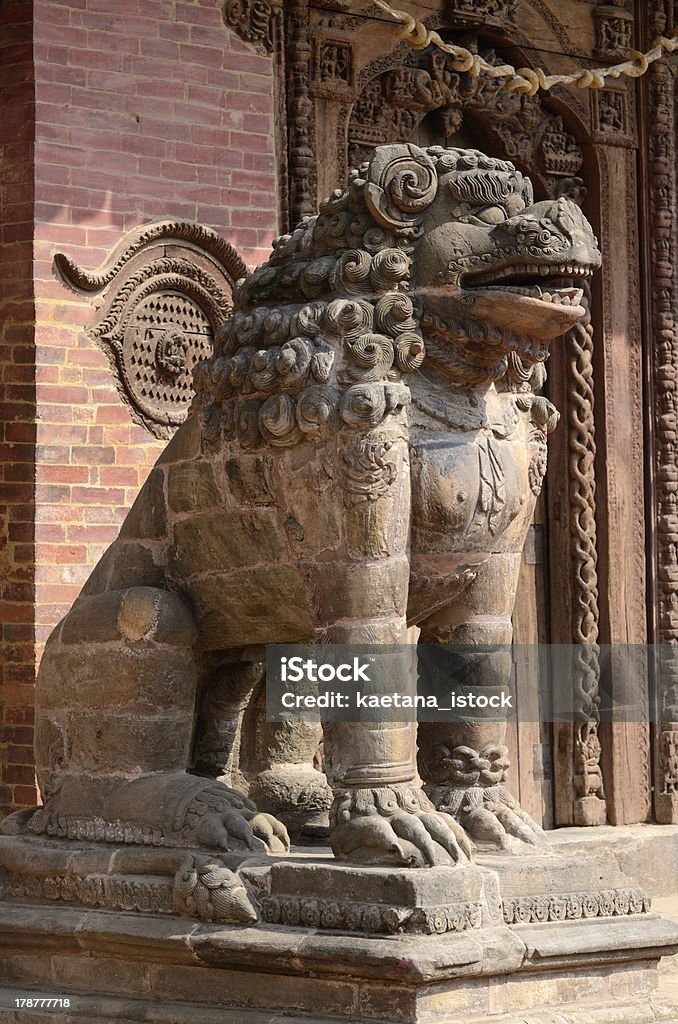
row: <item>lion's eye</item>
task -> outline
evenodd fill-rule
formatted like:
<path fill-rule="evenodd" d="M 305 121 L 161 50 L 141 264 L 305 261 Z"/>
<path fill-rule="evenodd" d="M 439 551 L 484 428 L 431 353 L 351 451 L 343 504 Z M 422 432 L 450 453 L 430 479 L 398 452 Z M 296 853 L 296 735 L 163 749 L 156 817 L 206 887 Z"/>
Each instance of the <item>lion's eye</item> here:
<path fill-rule="evenodd" d="M 486 224 L 498 224 L 506 220 L 507 215 L 505 209 L 497 205 L 493 205 L 480 210 L 475 211 L 475 217 Z"/>

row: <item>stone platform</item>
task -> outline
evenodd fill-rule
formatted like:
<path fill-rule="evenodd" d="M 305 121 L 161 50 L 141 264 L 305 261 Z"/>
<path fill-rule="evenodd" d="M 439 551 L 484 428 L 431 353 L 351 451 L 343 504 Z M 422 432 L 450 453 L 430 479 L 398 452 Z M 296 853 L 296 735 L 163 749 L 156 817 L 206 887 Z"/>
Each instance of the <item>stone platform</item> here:
<path fill-rule="evenodd" d="M 4 899 L 0 899 L 0 1019 L 10 1021 L 151 1021 L 166 1024 L 283 1024 L 322 1022 L 365 1024 L 475 1024 L 639 1024 L 652 1021 L 678 1023 L 678 1011 L 654 999 L 658 958 L 678 952 L 678 926 L 651 912 L 644 894 L 613 865 L 577 863 L 556 856 L 481 858 L 471 867 L 422 870 L 363 868 L 337 864 L 327 853 L 314 849 L 275 859 L 253 858 L 232 862 L 258 916 L 257 923 L 232 925 L 190 917 L 191 905 L 172 903 L 173 875 L 187 851 L 158 850 L 0 836 Z M 37 996 L 68 997 L 72 1005 L 55 1010 L 15 1007 L 14 999 Z M 74 881 L 88 870 L 105 880 L 92 888 Z M 166 894 L 148 911 L 144 885 Z M 120 893 L 127 893 L 127 911 L 120 908 Z"/>

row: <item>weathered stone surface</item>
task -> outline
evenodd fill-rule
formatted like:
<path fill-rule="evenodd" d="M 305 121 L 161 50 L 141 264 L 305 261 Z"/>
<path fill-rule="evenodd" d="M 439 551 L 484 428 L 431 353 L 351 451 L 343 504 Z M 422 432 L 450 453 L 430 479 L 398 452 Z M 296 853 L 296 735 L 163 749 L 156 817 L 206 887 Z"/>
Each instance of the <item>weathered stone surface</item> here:
<path fill-rule="evenodd" d="M 317 771 L 308 764 L 279 764 L 256 775 L 249 788 L 249 795 L 260 810 L 271 813 L 282 820 L 290 833 L 299 831 L 309 819 L 328 812 L 332 801 L 332 794 L 324 774 Z"/>
<path fill-rule="evenodd" d="M 198 415 L 189 415 L 186 421 L 169 442 L 157 461 L 159 465 L 175 463 L 182 463 L 198 456 L 200 451 L 201 427 Z"/>
<path fill-rule="evenodd" d="M 223 502 L 223 497 L 217 485 L 212 467 L 209 463 L 196 460 L 175 463 L 169 466 L 167 489 L 169 506 L 173 512 L 182 513 L 219 507 Z"/>
<path fill-rule="evenodd" d="M 165 483 L 165 473 L 162 468 L 157 467 L 151 471 L 142 491 L 133 504 L 120 530 L 120 537 L 126 539 L 160 539 L 164 537 L 166 532 L 166 512 L 164 491 Z"/>
<path fill-rule="evenodd" d="M 121 650 L 107 651 L 105 663 L 97 669 L 94 659 L 89 660 L 82 656 L 88 653 L 86 645 L 66 648 L 54 653 L 50 663 L 50 674 L 54 673 L 54 688 L 46 688 L 42 703 L 43 708 L 77 706 L 85 700 L 90 708 L 116 708 L 139 703 L 165 707 L 186 708 L 192 712 L 195 700 L 195 680 L 196 676 L 194 659 L 184 651 L 171 649 L 163 651 L 149 644 L 131 653 Z"/>
<path fill-rule="evenodd" d="M 189 646 L 195 638 L 195 627 L 191 613 L 185 602 L 171 592 L 143 586 L 117 591 L 113 590 L 78 600 L 63 623 L 60 636 L 63 644 L 93 643 L 111 641 L 153 640 L 157 643 L 175 646 Z M 140 624 L 144 625 L 142 631 L 136 635 Z"/>
<path fill-rule="evenodd" d="M 271 456 L 249 455 L 245 453 L 238 456 L 227 458 L 224 463 L 224 472 L 228 487 L 236 501 L 243 505 L 274 504 L 276 500 L 273 477 L 273 466 Z"/>
<path fill-rule="evenodd" d="M 100 709 L 94 712 L 70 711 L 71 729 L 78 739 L 71 761 L 72 770 L 106 771 L 124 773 L 136 773 L 142 768 L 147 771 L 171 770 L 182 771 L 188 758 L 191 737 L 186 725 L 186 716 L 172 711 L 141 716 L 134 712 L 104 711 Z"/>
<path fill-rule="evenodd" d="M 221 576 L 216 574 L 192 580 L 187 585 L 187 591 L 194 606 L 201 642 L 206 649 L 219 649 L 250 644 L 279 643 L 309 640 L 313 634 L 313 626 L 304 598 L 300 574 L 293 565 L 280 565 L 244 569 Z"/>
<path fill-rule="evenodd" d="M 119 543 L 104 556 L 107 572 L 106 586 L 112 590 L 122 590 L 132 586 L 144 586 L 163 587 L 165 583 L 165 568 L 155 562 L 153 548 L 139 542 L 128 541 Z M 93 586 L 91 593 L 98 593 L 102 588 Z"/>
<path fill-rule="evenodd" d="M 593 860 L 615 860 L 622 872 L 643 888 L 650 897 L 666 896 L 671 884 L 667 880 L 678 878 L 678 825 L 639 824 L 638 825 L 604 826 L 593 829 L 587 828 L 565 828 L 549 833 L 549 841 L 554 849 L 581 864 Z"/>
<path fill-rule="evenodd" d="M 196 515 L 190 519 L 178 521 L 174 528 L 174 541 L 170 565 L 172 574 L 184 579 L 197 574 L 213 571 L 216 566 L 227 564 L 232 569 L 256 565 L 274 565 L 277 561 L 286 561 L 287 553 L 284 538 L 278 528 L 276 513 L 264 509 L 240 510 L 223 509 L 213 514 L 209 513 Z"/>
<path fill-rule="evenodd" d="M 406 559 L 402 558 L 364 566 L 359 563 L 349 563 L 333 562 L 328 565 L 321 564 L 309 567 L 308 576 L 311 586 L 315 589 L 323 623 L 333 623 L 342 618 L 365 619 L 376 617 L 387 619 L 396 616 L 407 600 L 408 568 Z"/>

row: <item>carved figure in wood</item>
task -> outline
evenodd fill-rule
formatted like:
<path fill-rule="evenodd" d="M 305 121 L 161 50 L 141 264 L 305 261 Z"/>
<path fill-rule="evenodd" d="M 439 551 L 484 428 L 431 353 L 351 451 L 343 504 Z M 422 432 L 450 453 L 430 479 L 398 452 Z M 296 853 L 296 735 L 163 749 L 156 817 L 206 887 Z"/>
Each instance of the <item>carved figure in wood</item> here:
<path fill-rule="evenodd" d="M 217 332 L 214 355 L 196 368 L 194 409 L 157 462 L 113 543 L 47 645 L 39 677 L 36 754 L 44 805 L 30 819 L 31 832 L 80 838 L 225 849 L 284 850 L 287 836 L 279 822 L 222 782 L 189 773 L 204 724 L 195 709 L 219 704 L 204 698 L 225 665 L 250 660 L 258 645 L 283 642 L 400 643 L 415 624 L 426 640 L 443 643 L 507 645 L 521 551 L 545 468 L 546 434 L 558 416 L 540 392 L 549 344 L 583 316 L 580 282 L 601 263 L 595 238 L 579 208 L 566 197 L 534 204 L 531 184 L 513 165 L 472 150 L 383 146 L 290 234 L 276 240 L 271 258 L 236 286 L 234 316 Z M 502 722 L 419 725 L 419 778 L 416 723 L 326 723 L 324 765 L 332 791 L 331 844 L 337 857 L 360 862 L 421 866 L 466 860 L 472 839 L 501 846 L 542 842 L 540 829 L 521 811 L 505 783 L 508 767 Z M 480 687 L 505 682 L 510 666 L 504 656 L 472 660 L 472 683 Z M 393 687 L 405 692 L 417 682 L 403 676 Z M 291 743 L 289 763 L 306 759 Z"/>

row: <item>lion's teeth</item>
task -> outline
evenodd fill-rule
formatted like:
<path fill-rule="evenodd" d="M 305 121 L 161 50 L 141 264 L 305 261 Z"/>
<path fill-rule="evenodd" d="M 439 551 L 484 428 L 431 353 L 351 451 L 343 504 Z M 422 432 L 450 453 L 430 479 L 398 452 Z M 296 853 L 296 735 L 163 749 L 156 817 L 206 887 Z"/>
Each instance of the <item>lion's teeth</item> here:
<path fill-rule="evenodd" d="M 547 302 L 551 302 L 552 298 L 551 293 L 545 292 L 541 295 L 542 300 Z"/>

